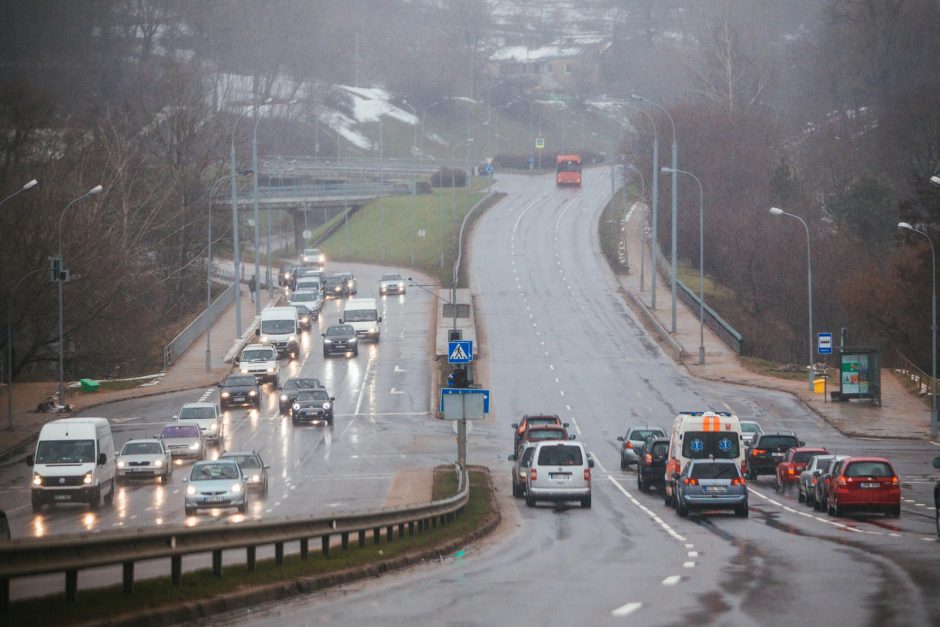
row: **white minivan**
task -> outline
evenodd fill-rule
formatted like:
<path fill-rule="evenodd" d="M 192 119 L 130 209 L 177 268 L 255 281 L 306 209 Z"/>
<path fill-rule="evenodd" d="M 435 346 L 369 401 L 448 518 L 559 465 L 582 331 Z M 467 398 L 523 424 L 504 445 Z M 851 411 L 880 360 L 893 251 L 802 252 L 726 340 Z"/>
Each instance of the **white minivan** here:
<path fill-rule="evenodd" d="M 260 339 L 261 343 L 274 346 L 279 356 L 286 354 L 293 360 L 300 352 L 298 337 L 300 330 L 297 309 L 292 306 L 276 306 L 262 309 L 259 327 L 255 330 Z"/>
<path fill-rule="evenodd" d="M 339 324 L 347 324 L 353 327 L 358 337 L 362 337 L 378 343 L 380 338 L 380 332 L 379 325 L 382 321 L 382 317 L 378 315 L 376 300 L 372 298 L 353 298 L 346 301 L 342 316 L 339 320 Z"/>
<path fill-rule="evenodd" d="M 108 419 L 87 417 L 60 419 L 49 422 L 42 427 L 34 455 L 27 456 L 25 463 L 33 469 L 31 484 L 32 511 L 37 514 L 45 504 L 84 502 L 97 510 L 103 497 L 105 505 L 110 505 L 114 497 L 116 468 L 114 443 Z"/>
<path fill-rule="evenodd" d="M 540 442 L 536 445 L 529 462 L 528 471 L 525 486 L 526 505 L 533 508 L 538 500 L 558 502 L 565 501 L 579 501 L 582 508 L 590 508 L 592 499 L 591 470 L 595 463 L 580 442 L 561 440 Z"/>

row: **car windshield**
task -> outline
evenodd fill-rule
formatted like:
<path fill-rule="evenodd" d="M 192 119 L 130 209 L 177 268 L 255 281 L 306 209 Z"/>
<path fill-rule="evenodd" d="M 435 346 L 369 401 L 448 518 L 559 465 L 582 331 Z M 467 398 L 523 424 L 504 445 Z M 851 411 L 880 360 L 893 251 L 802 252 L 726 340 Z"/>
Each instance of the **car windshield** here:
<path fill-rule="evenodd" d="M 741 426 L 742 432 L 747 433 L 755 433 L 761 430 L 757 423 L 749 422 L 740 422 Z"/>
<path fill-rule="evenodd" d="M 553 416 L 551 417 L 546 416 L 544 417 L 531 417 L 526 419 L 526 423 L 528 426 L 543 425 L 556 425 L 561 423 L 558 418 Z"/>
<path fill-rule="evenodd" d="M 579 466 L 584 464 L 580 446 L 561 446 L 542 446 L 538 456 L 538 465 L 544 465 Z"/>
<path fill-rule="evenodd" d="M 665 458 L 667 454 L 668 448 L 668 443 L 664 442 L 661 442 L 653 444 L 651 452 L 653 459 L 660 460 Z"/>
<path fill-rule="evenodd" d="M 765 436 L 759 439 L 759 447 L 777 447 L 781 446 L 794 447 L 800 446 L 795 436 L 787 436 L 783 435 L 775 436 L 771 436 Z"/>
<path fill-rule="evenodd" d="M 238 479 L 237 465 L 232 463 L 212 463 L 210 464 L 203 464 L 194 466 L 190 478 L 191 481 L 208 481 L 230 479 Z"/>
<path fill-rule="evenodd" d="M 265 334 L 283 334 L 294 333 L 296 329 L 295 321 L 291 319 L 279 319 L 275 320 L 262 320 L 261 325 L 261 332 Z"/>
<path fill-rule="evenodd" d="M 163 450 L 159 442 L 127 442 L 120 453 L 123 455 L 157 454 L 162 454 Z"/>
<path fill-rule="evenodd" d="M 297 400 L 298 402 L 307 401 L 326 401 L 330 399 L 326 391 L 322 389 L 317 389 L 315 390 L 305 390 L 298 393 Z"/>
<path fill-rule="evenodd" d="M 798 452 L 794 454 L 793 463 L 807 463 L 811 461 L 813 457 L 817 456 L 820 453 L 816 452 Z"/>
<path fill-rule="evenodd" d="M 304 255 L 307 256 L 317 256 L 320 254 L 318 249 L 312 248 L 306 248 L 308 249 L 304 249 Z"/>
<path fill-rule="evenodd" d="M 39 464 L 70 463 L 90 463 L 95 461 L 95 440 L 75 440 L 55 441 L 43 440 L 38 444 L 35 462 Z"/>
<path fill-rule="evenodd" d="M 309 302 L 318 300 L 319 296 L 315 292 L 309 291 L 311 292 L 296 292 L 291 296 L 291 301 L 296 302 Z"/>
<path fill-rule="evenodd" d="M 161 438 L 183 438 L 198 437 L 200 432 L 197 426 L 193 425 L 173 425 L 164 427 L 161 433 Z"/>
<path fill-rule="evenodd" d="M 732 479 L 739 476 L 736 464 L 732 463 L 695 463 L 690 472 L 691 478 L 704 479 Z"/>
<path fill-rule="evenodd" d="M 347 321 L 359 322 L 372 321 L 377 321 L 377 311 L 374 309 L 361 309 L 357 310 L 348 310 L 344 312 L 344 319 Z"/>
<path fill-rule="evenodd" d="M 320 291 L 320 282 L 317 280 L 305 279 L 301 279 L 297 281 L 296 286 L 298 290 L 309 291 Z"/>
<path fill-rule="evenodd" d="M 330 286 L 342 286 L 345 282 L 345 277 L 341 276 L 330 276 L 325 278 L 324 284 Z"/>
<path fill-rule="evenodd" d="M 287 391 L 301 389 L 307 389 L 320 387 L 319 382 L 315 379 L 290 379 L 283 385 L 283 390 Z"/>
<path fill-rule="evenodd" d="M 847 465 L 843 474 L 847 477 L 889 477 L 895 475 L 890 465 L 884 462 L 872 461 L 859 461 L 853 462 Z"/>
<path fill-rule="evenodd" d="M 308 311 L 306 306 L 302 304 L 297 304 L 295 306 L 298 312 L 298 315 L 303 316 L 304 316 L 308 315 Z"/>
<path fill-rule="evenodd" d="M 385 274 L 383 275 L 382 276 L 382 281 L 398 281 L 402 280 L 402 278 L 400 274 Z"/>
<path fill-rule="evenodd" d="M 711 457 L 719 459 L 732 459 L 738 457 L 739 451 L 738 434 L 734 432 L 686 432 L 683 437 L 682 455 L 690 459 L 705 459 Z"/>
<path fill-rule="evenodd" d="M 276 359 L 276 358 L 271 349 L 247 349 L 242 352 L 241 361 L 249 363 L 272 361 Z"/>
<path fill-rule="evenodd" d="M 254 386 L 255 384 L 255 380 L 253 376 L 231 376 L 225 379 L 224 384 L 225 387 Z"/>
<path fill-rule="evenodd" d="M 335 325 L 328 328 L 326 332 L 326 336 L 345 336 L 354 335 L 355 332 L 353 327 L 349 325 Z"/>
<path fill-rule="evenodd" d="M 661 436 L 665 437 L 665 433 L 660 429 L 635 429 L 630 432 L 628 439 L 635 441 L 642 441 L 652 435 Z"/>
<path fill-rule="evenodd" d="M 252 454 L 225 454 L 219 459 L 231 460 L 235 461 L 242 469 L 257 469 L 261 467 L 258 457 Z"/>
<path fill-rule="evenodd" d="M 186 407 L 182 408 L 179 414 L 179 419 L 182 420 L 193 419 L 197 420 L 206 419 L 216 419 L 216 412 L 214 406 L 206 406 L 204 407 Z"/>
<path fill-rule="evenodd" d="M 528 436 L 528 440 L 545 440 L 560 439 L 564 438 L 564 433 L 559 429 L 534 429 L 529 431 Z"/>

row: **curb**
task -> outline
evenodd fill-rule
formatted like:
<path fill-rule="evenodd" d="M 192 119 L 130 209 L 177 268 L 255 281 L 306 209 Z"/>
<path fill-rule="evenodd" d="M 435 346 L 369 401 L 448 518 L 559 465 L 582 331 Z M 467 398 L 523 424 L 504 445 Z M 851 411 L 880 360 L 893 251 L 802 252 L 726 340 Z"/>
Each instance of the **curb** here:
<path fill-rule="evenodd" d="M 101 620 L 89 621 L 80 625 L 97 626 L 101 625 L 127 627 L 172 625 L 193 622 L 209 618 L 217 614 L 280 600 L 297 597 L 340 585 L 375 577 L 433 560 L 439 561 L 462 546 L 486 536 L 498 527 L 502 519 L 489 467 L 471 466 L 468 468 L 483 472 L 488 486 L 491 511 L 481 526 L 462 537 L 376 563 L 346 569 L 333 573 L 298 578 L 294 580 L 249 587 L 203 600 L 193 601 L 167 607 L 150 608 Z"/>

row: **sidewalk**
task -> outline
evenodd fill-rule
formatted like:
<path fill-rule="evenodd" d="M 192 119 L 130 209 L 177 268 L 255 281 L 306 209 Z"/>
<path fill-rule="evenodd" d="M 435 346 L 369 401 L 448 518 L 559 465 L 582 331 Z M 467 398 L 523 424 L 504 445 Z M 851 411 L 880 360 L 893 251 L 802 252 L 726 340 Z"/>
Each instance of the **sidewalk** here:
<path fill-rule="evenodd" d="M 929 437 L 930 414 L 928 405 L 919 397 L 905 388 L 891 370 L 882 369 L 882 405 L 878 406 L 865 402 L 826 402 L 824 395 L 811 394 L 806 380 L 789 380 L 766 376 L 751 372 L 742 365 L 734 351 L 706 327 L 704 335 L 705 365 L 698 365 L 700 338 L 699 312 L 691 310 L 679 300 L 677 307 L 677 332 L 670 335 L 684 350 L 683 364 L 690 374 L 701 378 L 789 392 L 797 397 L 812 410 L 843 434 L 858 437 L 924 439 Z M 648 208 L 638 205 L 627 223 L 627 255 L 632 274 L 618 277 L 620 285 L 626 292 L 632 292 L 636 299 L 628 299 L 629 306 L 637 308 L 637 300 L 667 331 L 671 325 L 671 292 L 669 279 L 659 274 L 656 287 L 656 310 L 651 309 L 649 246 L 645 247 L 644 286 L 640 286 L 640 252 L 643 248 L 642 235 L 648 219 Z"/>
<path fill-rule="evenodd" d="M 121 390 L 84 393 L 66 383 L 66 403 L 72 406 L 73 413 L 36 412 L 37 404 L 49 399 L 57 390 L 58 382 L 16 383 L 13 390 L 13 430 L 7 430 L 7 385 L 0 388 L 0 408 L 4 415 L 0 429 L 0 460 L 25 452 L 44 424 L 52 420 L 73 415 L 77 411 L 116 401 L 209 387 L 222 380 L 231 371 L 231 365 L 223 360 L 235 345 L 235 306 L 231 304 L 212 326 L 211 341 L 211 368 L 206 370 L 206 342 L 204 333 L 166 372 L 156 378 L 142 380 L 140 386 Z M 255 315 L 255 305 L 251 302 L 247 289 L 243 285 L 241 301 L 243 336 L 251 330 Z M 262 307 L 265 306 L 266 291 L 262 291 Z M 275 288 L 272 294 L 276 299 L 280 291 Z"/>

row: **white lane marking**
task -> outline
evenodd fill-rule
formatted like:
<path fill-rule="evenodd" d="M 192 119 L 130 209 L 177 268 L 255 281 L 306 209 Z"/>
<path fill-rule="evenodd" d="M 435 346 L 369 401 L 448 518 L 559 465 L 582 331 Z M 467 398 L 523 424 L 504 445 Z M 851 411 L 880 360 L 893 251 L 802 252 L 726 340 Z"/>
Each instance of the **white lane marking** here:
<path fill-rule="evenodd" d="M 651 510 L 634 497 L 630 492 L 626 490 L 616 478 L 608 474 L 607 477 L 632 503 L 646 513 L 652 519 L 656 522 L 673 538 L 680 542 L 685 543 L 686 538 L 678 533 L 667 523 L 661 519 Z"/>
<path fill-rule="evenodd" d="M 579 436 L 583 434 L 575 418 L 571 416 L 570 420 L 572 424 L 573 424 L 576 431 Z"/>
<path fill-rule="evenodd" d="M 685 548 L 689 549 L 693 549 L 694 548 L 694 544 L 688 543 L 686 545 L 685 543 Z"/>
<path fill-rule="evenodd" d="M 389 394 L 396 395 L 404 394 L 404 390 L 398 390 L 396 389 L 398 388 L 392 387 Z"/>
<path fill-rule="evenodd" d="M 591 457 L 595 460 L 595 465 L 600 468 L 602 472 L 606 473 L 608 472 L 599 459 L 597 459 L 592 453 Z"/>
<path fill-rule="evenodd" d="M 562 390 L 560 390 L 560 394 L 561 396 L 565 396 L 565 392 Z"/>
<path fill-rule="evenodd" d="M 405 373 L 409 371 L 406 369 L 401 368 L 396 364 L 394 368 L 393 372 L 398 373 Z"/>
<path fill-rule="evenodd" d="M 555 365 L 549 364 L 549 366 L 548 366 L 550 370 L 554 371 L 555 367 L 553 366 Z"/>
<path fill-rule="evenodd" d="M 696 562 L 692 561 L 687 561 L 683 563 L 683 568 L 685 568 L 690 569 L 695 567 L 696 566 Z"/>
<path fill-rule="evenodd" d="M 628 616 L 638 610 L 642 607 L 643 603 L 639 602 L 631 602 L 617 608 L 611 611 L 611 615 L 617 617 L 624 617 Z"/>
<path fill-rule="evenodd" d="M 699 554 L 698 553 L 697 551 L 689 551 L 688 554 L 687 554 L 690 559 L 697 558 Z"/>
<path fill-rule="evenodd" d="M 876 535 L 887 535 L 885 532 L 860 529 L 852 526 L 817 516 L 811 517 L 823 523 L 831 525 L 841 529 L 861 534 Z M 756 495 L 766 501 L 776 505 L 782 509 L 790 511 L 794 513 L 800 513 L 777 501 L 764 495 L 751 487 L 747 487 L 749 492 Z"/>
<path fill-rule="evenodd" d="M 567 411 L 571 411 L 571 406 L 569 405 L 565 405 Z"/>
<path fill-rule="evenodd" d="M 672 586 L 678 584 L 681 580 L 681 576 L 675 575 L 666 577 L 662 582 L 662 585 L 667 586 Z"/>
<path fill-rule="evenodd" d="M 560 383 L 560 379 L 557 377 L 555 377 L 554 380 L 556 383 Z"/>

